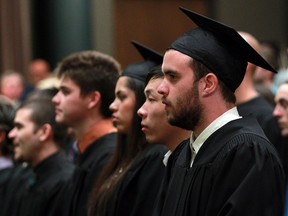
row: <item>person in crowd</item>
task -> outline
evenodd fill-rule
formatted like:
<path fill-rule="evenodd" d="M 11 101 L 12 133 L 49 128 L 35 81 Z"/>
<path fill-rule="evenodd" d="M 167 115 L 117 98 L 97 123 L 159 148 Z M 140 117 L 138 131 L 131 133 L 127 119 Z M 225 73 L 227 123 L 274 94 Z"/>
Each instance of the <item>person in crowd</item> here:
<path fill-rule="evenodd" d="M 21 97 L 23 93 L 24 89 L 24 79 L 22 75 L 20 73 L 13 70 L 7 70 L 6 72 L 5 70 L 1 77 L 1 86 L 0 93 L 8 98 L 13 101 L 14 104 L 18 106 L 21 101 Z"/>
<path fill-rule="evenodd" d="M 181 150 L 185 145 L 185 140 L 190 137 L 192 131 L 177 127 L 173 126 L 168 123 L 165 111 L 165 106 L 162 102 L 162 97 L 157 91 L 157 89 L 164 77 L 161 68 L 161 64 L 151 69 L 146 78 L 146 86 L 144 90 L 146 100 L 137 113 L 142 118 L 141 125 L 147 141 L 154 144 L 159 143 L 165 145 L 169 151 L 165 154 L 163 162 L 166 167 L 169 162 L 169 167 L 174 162 L 173 158 L 176 157 Z M 165 180 L 158 193 L 158 201 L 162 200 L 166 193 L 165 188 L 167 187 L 166 183 L 167 183 L 170 176 L 169 170 L 166 170 L 165 176 Z M 157 203 L 156 208 L 159 206 Z"/>
<path fill-rule="evenodd" d="M 0 170 L 6 169 L 14 166 L 13 157 L 13 145 L 12 141 L 8 136 L 9 131 L 13 128 L 13 123 L 15 112 L 15 107 L 11 101 L 7 98 L 4 96 L 0 96 Z M 1 173 L 0 175 L 3 176 Z"/>
<path fill-rule="evenodd" d="M 150 143 L 156 143 L 165 145 L 169 150 L 167 153 L 167 158 L 182 141 L 190 137 L 191 131 L 177 127 L 173 126 L 168 123 L 165 111 L 165 106 L 162 102 L 162 96 L 157 91 L 157 89 L 164 77 L 164 75 L 161 70 L 161 65 L 151 69 L 147 76 L 146 81 L 146 86 L 144 90 L 145 95 L 146 99 L 144 103 L 140 108 L 137 113 L 142 119 L 141 124 L 142 130 L 145 134 L 146 140 Z"/>
<path fill-rule="evenodd" d="M 276 91 L 275 100 L 276 105 L 273 112 L 273 115 L 277 118 L 279 126 L 280 126 L 281 130 L 282 136 L 288 139 L 288 82 L 287 82 L 280 85 L 277 92 Z M 287 216 L 288 214 L 288 193 L 286 188 L 286 195 L 285 212 L 285 216 Z"/>
<path fill-rule="evenodd" d="M 50 205 L 54 203 L 54 198 L 72 175 L 74 168 L 73 164 L 68 161 L 64 153 L 61 149 L 65 140 L 67 132 L 67 127 L 56 123 L 55 118 L 55 107 L 51 100 L 51 97 L 42 97 L 42 98 L 27 100 L 22 103 L 17 109 L 14 121 L 14 128 L 8 133 L 9 138 L 13 139 L 14 149 L 14 159 L 19 162 L 26 162 L 31 168 L 33 175 L 29 175 L 26 179 L 19 175 L 9 180 L 7 193 L 7 197 L 12 197 L 5 202 L 4 209 L 6 209 L 2 215 L 36 216 L 43 215 L 48 215 Z M 17 193 L 17 199 L 14 197 Z"/>
<path fill-rule="evenodd" d="M 169 123 L 193 131 L 190 139 L 180 153 L 172 167 L 167 167 L 171 172 L 171 176 L 167 185 L 166 196 L 157 209 L 156 215 L 170 216 L 175 215 L 200 215 L 212 216 L 219 215 L 283 215 L 285 178 L 283 168 L 276 150 L 266 136 L 256 120 L 252 118 L 240 116 L 235 105 L 236 99 L 234 93 L 242 81 L 246 70 L 247 61 L 275 72 L 275 70 L 232 28 L 206 17 L 186 9 L 180 8 L 198 27 L 187 32 L 175 40 L 165 53 L 162 68 L 164 79 L 157 90 L 161 94 Z"/>
<path fill-rule="evenodd" d="M 137 115 L 137 111 L 145 100 L 144 89 L 146 76 L 151 68 L 161 63 L 163 57 L 156 52 L 136 42 L 132 42 L 135 47 L 144 59 L 144 61 L 132 63 L 123 71 L 117 82 L 115 90 L 115 98 L 110 108 L 113 113 L 113 122 L 118 132 L 118 140 L 116 149 L 111 159 L 103 171 L 100 177 L 96 183 L 90 201 L 90 206 L 89 215 L 106 216 L 111 215 L 115 216 L 120 215 L 130 216 L 134 215 L 141 216 L 151 215 L 156 197 L 161 183 L 164 170 L 164 166 L 162 162 L 163 157 L 167 150 L 163 145 L 155 145 L 147 143 L 145 136 L 141 128 L 141 118 Z"/>
<path fill-rule="evenodd" d="M 75 138 L 73 130 L 70 128 L 68 128 L 68 133 L 67 138 L 62 147 L 67 156 L 68 160 L 74 163 L 76 159 L 78 153 L 75 144 Z M 35 89 L 26 96 L 26 100 L 29 99 L 35 99 L 44 97 L 48 96 L 52 97 L 57 94 L 58 90 L 58 89 L 52 86 L 53 87 L 43 88 L 44 89 L 37 88 Z"/>
<path fill-rule="evenodd" d="M 21 101 L 24 101 L 28 95 L 36 89 L 40 89 L 52 87 L 58 87 L 59 81 L 56 76 L 54 72 L 51 71 L 51 67 L 48 61 L 42 58 L 35 58 L 30 61 L 27 68 L 26 77 L 25 87 L 21 96 Z"/>
<path fill-rule="evenodd" d="M 280 60 L 280 49 L 277 43 L 276 42 L 267 40 L 268 41 L 261 41 L 259 44 L 259 54 L 277 71 L 279 71 L 281 67 Z M 258 90 L 258 87 L 262 86 L 264 87 L 271 92 L 272 95 L 276 94 L 275 93 L 274 84 L 273 86 L 274 81 L 274 77 L 275 73 L 268 72 L 264 69 L 260 67 L 256 67 L 255 73 L 253 75 L 253 80 L 257 90 Z"/>
<path fill-rule="evenodd" d="M 274 107 L 256 90 L 254 85 L 253 78 L 256 68 L 259 68 L 254 64 L 248 63 L 245 74 L 244 78 L 239 87 L 235 90 L 236 99 L 236 103 L 238 111 L 241 116 L 251 116 L 255 117 L 264 131 L 265 134 L 273 145 L 275 146 L 283 163 L 285 173 L 288 174 L 288 160 L 287 156 L 288 152 L 288 148 L 287 141 L 282 137 L 280 129 L 278 125 L 277 120 L 273 115 L 273 111 Z M 245 32 L 237 32 L 242 36 L 245 41 L 257 51 L 260 49 L 260 45 L 258 41 L 254 36 L 249 33 Z M 263 70 L 267 73 L 272 73 L 271 71 Z"/>
<path fill-rule="evenodd" d="M 15 114 L 15 107 L 13 103 L 9 99 L 4 96 L 1 95 L 0 98 L 0 203 L 4 203 L 5 199 L 4 195 L 6 190 L 6 185 L 10 178 L 11 174 L 12 171 L 15 165 L 14 163 L 13 156 L 13 145 L 12 141 L 8 136 L 9 131 L 13 128 L 13 122 Z M 0 215 L 2 215 L 1 210 L 0 211 Z"/>
<path fill-rule="evenodd" d="M 280 128 L 281 128 L 281 132 L 282 136 L 287 137 L 288 137 L 288 82 L 285 82 L 279 86 L 278 90 L 275 96 L 275 101 L 276 105 L 273 111 L 273 115 L 276 117 Z"/>
<path fill-rule="evenodd" d="M 87 215 L 87 201 L 94 182 L 113 151 L 117 141 L 116 129 L 113 125 L 109 106 L 112 102 L 114 98 L 114 90 L 120 71 L 120 64 L 112 57 L 103 53 L 95 51 L 82 51 L 73 53 L 63 59 L 58 66 L 56 70 L 60 79 L 60 87 L 58 93 L 51 99 L 56 106 L 56 121 L 69 126 L 74 133 L 79 154 L 76 163 L 76 170 L 68 186 L 61 192 L 61 196 L 57 198 L 59 205 L 53 207 L 55 215 L 83 216 Z"/>
<path fill-rule="evenodd" d="M 50 65 L 45 59 L 39 58 L 35 58 L 37 59 L 34 59 L 29 63 L 28 68 L 27 76 L 29 83 L 35 87 L 39 84 L 39 82 L 51 76 L 52 72 L 51 71 Z"/>

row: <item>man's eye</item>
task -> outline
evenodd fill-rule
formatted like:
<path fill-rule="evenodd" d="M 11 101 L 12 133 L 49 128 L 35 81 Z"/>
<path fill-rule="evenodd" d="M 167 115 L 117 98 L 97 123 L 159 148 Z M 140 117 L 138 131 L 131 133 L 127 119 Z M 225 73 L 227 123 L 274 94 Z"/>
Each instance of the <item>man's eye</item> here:
<path fill-rule="evenodd" d="M 169 74 L 169 79 L 173 80 L 177 77 L 175 75 L 171 74 Z"/>
<path fill-rule="evenodd" d="M 151 102 L 155 101 L 155 99 L 151 97 L 150 98 L 149 96 L 148 101 Z"/>
<path fill-rule="evenodd" d="M 281 100 L 280 102 L 280 106 L 281 106 L 285 109 L 287 109 L 288 107 L 288 101 L 286 100 Z"/>

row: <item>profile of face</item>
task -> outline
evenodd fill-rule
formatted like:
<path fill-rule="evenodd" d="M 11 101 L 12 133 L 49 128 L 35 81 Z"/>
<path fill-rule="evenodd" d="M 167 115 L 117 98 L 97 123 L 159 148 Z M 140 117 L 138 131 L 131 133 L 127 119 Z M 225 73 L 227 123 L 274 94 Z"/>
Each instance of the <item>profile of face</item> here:
<path fill-rule="evenodd" d="M 16 74 L 12 74 L 4 76 L 1 81 L 1 94 L 7 97 L 13 101 L 18 101 L 23 93 L 24 87 L 21 77 L 18 74 L 14 73 Z"/>
<path fill-rule="evenodd" d="M 49 66 L 47 62 L 43 60 L 39 59 L 34 61 L 29 65 L 28 72 L 29 78 L 31 81 L 31 83 L 35 85 L 40 81 L 44 79 L 48 76 L 50 72 L 49 71 Z"/>
<path fill-rule="evenodd" d="M 280 86 L 275 97 L 275 101 L 276 105 L 273 112 L 273 115 L 277 118 L 280 129 L 281 127 L 281 132 L 284 137 L 288 137 L 288 84 L 285 83 Z"/>
<path fill-rule="evenodd" d="M 80 87 L 71 79 L 69 77 L 63 76 L 60 80 L 60 85 L 58 93 L 52 98 L 52 101 L 55 105 L 56 113 L 56 117 L 55 117 L 57 122 L 60 123 L 64 124 L 68 126 L 72 126 L 79 124 L 83 118 L 85 118 L 87 114 L 87 110 L 89 106 L 89 97 L 87 96 L 83 96 L 79 93 L 81 93 Z"/>
<path fill-rule="evenodd" d="M 36 128 L 35 124 L 31 121 L 30 117 L 32 112 L 32 110 L 27 108 L 20 108 L 16 113 L 14 120 L 14 125 L 13 129 L 9 132 L 8 136 L 13 140 L 14 150 L 14 159 L 18 161 L 25 161 L 31 164 L 35 163 L 40 146 L 40 138 L 42 134 L 41 129 Z"/>
<path fill-rule="evenodd" d="M 199 123 L 201 117 L 202 111 L 202 106 L 199 100 L 198 83 L 200 81 L 195 82 L 194 72 L 191 66 L 191 58 L 175 50 L 168 50 L 165 54 L 163 59 L 162 70 L 164 74 L 164 79 L 157 89 L 158 93 L 162 95 L 162 101 L 165 105 L 165 108 L 168 120 L 170 124 L 189 130 L 193 130 Z"/>
<path fill-rule="evenodd" d="M 167 143 L 167 138 L 169 138 L 169 135 L 174 133 L 173 128 L 175 127 L 168 123 L 166 114 L 165 110 L 165 106 L 162 102 L 162 95 L 157 92 L 157 87 L 162 83 L 163 78 L 152 78 L 146 86 L 144 91 L 146 99 L 144 103 L 138 111 L 138 115 L 142 118 L 141 124 L 142 130 L 145 134 L 146 140 L 150 143 Z"/>
<path fill-rule="evenodd" d="M 115 98 L 114 100 L 109 107 L 112 112 L 112 119 L 113 125 L 117 128 L 118 132 L 127 134 L 131 126 L 133 118 L 136 101 L 136 99 L 135 92 L 129 88 L 127 84 L 129 77 L 123 76 L 118 79 L 115 90 Z"/>

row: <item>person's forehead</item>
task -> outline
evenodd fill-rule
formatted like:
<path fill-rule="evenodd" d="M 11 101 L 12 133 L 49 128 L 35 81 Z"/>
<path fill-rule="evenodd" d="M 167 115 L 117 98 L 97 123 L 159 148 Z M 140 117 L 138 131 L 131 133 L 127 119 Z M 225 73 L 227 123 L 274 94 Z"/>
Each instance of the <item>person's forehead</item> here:
<path fill-rule="evenodd" d="M 174 58 L 179 60 L 183 60 L 184 62 L 184 60 L 189 61 L 192 59 L 191 57 L 179 51 L 172 49 L 170 49 L 166 51 L 164 55 L 164 60 L 166 56 L 166 58 Z"/>
<path fill-rule="evenodd" d="M 163 77 L 159 78 L 154 78 L 152 77 L 145 88 L 145 90 L 148 89 L 155 89 L 159 86 L 163 79 Z"/>
<path fill-rule="evenodd" d="M 31 108 L 22 107 L 24 108 L 19 108 L 16 112 L 15 118 L 15 122 L 21 121 L 25 121 L 26 122 L 31 121 L 30 116 L 31 118 L 32 110 Z"/>
<path fill-rule="evenodd" d="M 181 68 L 186 67 L 191 63 L 192 59 L 191 57 L 178 51 L 171 49 L 165 53 L 162 66 L 162 71 L 164 72 L 168 70 L 169 71 L 177 71 L 177 68 Z"/>
<path fill-rule="evenodd" d="M 76 82 L 69 77 L 64 75 L 65 76 L 61 76 L 60 79 L 60 86 L 71 87 L 76 87 L 80 88 L 79 87 Z"/>
<path fill-rule="evenodd" d="M 288 84 L 284 83 L 286 84 L 282 84 L 279 88 L 275 98 L 277 99 L 275 100 L 279 100 L 280 98 L 287 99 L 288 101 Z"/>

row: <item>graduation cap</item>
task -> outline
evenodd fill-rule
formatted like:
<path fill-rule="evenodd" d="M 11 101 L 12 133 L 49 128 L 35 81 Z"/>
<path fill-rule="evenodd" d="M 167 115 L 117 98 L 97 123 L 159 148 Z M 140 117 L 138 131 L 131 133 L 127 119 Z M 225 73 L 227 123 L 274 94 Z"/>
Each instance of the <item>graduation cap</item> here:
<path fill-rule="evenodd" d="M 143 57 L 144 61 L 138 62 L 133 63 L 128 65 L 124 70 L 122 74 L 122 76 L 128 76 L 142 81 L 145 82 L 146 78 L 147 75 L 152 68 L 158 65 L 162 64 L 163 59 L 163 55 L 135 41 L 131 41 L 132 45 L 135 47 L 142 57 Z"/>
<path fill-rule="evenodd" d="M 180 7 L 180 10 L 190 18 L 199 27 L 187 32 L 174 41 L 169 48 L 176 50 L 195 59 L 203 64 L 213 72 L 228 88 L 234 92 L 241 83 L 246 72 L 247 62 L 249 62 L 273 72 L 277 73 L 274 68 L 267 63 L 238 33 L 236 30 L 221 23 L 196 13 L 184 8 Z"/>

